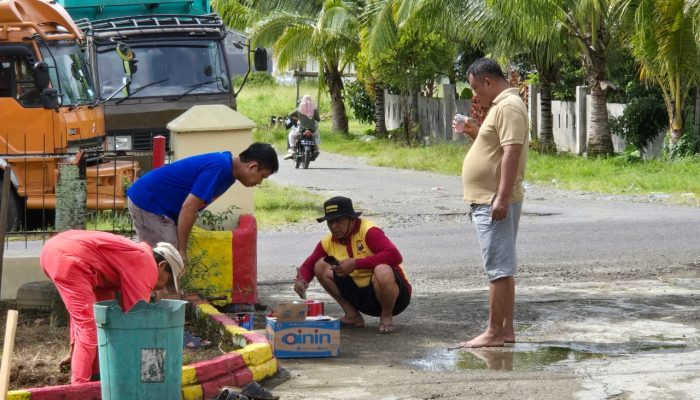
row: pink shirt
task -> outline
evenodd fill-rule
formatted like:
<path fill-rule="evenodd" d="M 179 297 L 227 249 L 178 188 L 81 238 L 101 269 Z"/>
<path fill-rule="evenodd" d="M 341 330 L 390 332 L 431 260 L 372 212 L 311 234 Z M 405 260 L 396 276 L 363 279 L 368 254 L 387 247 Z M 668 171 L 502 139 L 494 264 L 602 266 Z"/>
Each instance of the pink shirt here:
<path fill-rule="evenodd" d="M 126 238 L 105 232 L 72 230 L 58 234 L 45 243 L 41 256 L 41 262 L 45 269 L 55 269 L 53 277 L 67 282 L 76 274 L 81 274 L 87 280 L 94 290 L 121 290 L 121 306 L 124 311 L 128 311 L 139 300 L 149 301 L 151 293 L 158 279 L 158 272 L 151 246 L 146 243 L 136 243 Z M 56 262 L 61 257 L 64 262 Z M 66 264 L 66 258 L 71 260 Z"/>

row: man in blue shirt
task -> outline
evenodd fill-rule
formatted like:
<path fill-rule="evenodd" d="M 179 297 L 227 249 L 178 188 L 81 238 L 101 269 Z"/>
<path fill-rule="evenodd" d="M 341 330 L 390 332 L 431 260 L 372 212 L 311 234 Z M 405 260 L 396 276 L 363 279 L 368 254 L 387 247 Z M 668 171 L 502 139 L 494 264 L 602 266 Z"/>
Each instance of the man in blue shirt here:
<path fill-rule="evenodd" d="M 161 167 L 151 171 L 136 181 L 127 191 L 129 212 L 133 221 L 138 240 L 154 245 L 159 242 L 168 242 L 177 247 L 184 260 L 186 260 L 188 239 L 199 212 L 215 200 L 237 181 L 247 187 L 256 186 L 278 170 L 277 154 L 271 145 L 264 143 L 254 143 L 236 157 L 229 152 L 210 153 L 189 157 Z"/>

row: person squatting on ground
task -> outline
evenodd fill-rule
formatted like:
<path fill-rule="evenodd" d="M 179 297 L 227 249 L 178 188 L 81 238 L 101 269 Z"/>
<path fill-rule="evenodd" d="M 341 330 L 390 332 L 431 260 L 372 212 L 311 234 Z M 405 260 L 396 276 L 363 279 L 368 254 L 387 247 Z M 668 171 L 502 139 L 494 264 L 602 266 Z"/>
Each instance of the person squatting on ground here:
<path fill-rule="evenodd" d="M 489 280 L 489 319 L 486 331 L 469 341 L 460 343 L 460 346 L 470 348 L 497 346 L 515 342 L 514 325 L 515 284 L 514 277 L 517 268 L 516 241 L 524 193 L 523 182 L 528 153 L 528 132 L 527 109 L 516 88 L 511 88 L 500 67 L 495 61 L 483 58 L 474 62 L 467 70 L 468 80 L 481 105 L 490 107 L 481 127 L 471 120 L 462 127 L 462 132 L 467 134 L 475 141 L 464 159 L 462 174 L 465 201 L 471 204 L 471 214 L 480 244 L 484 266 Z M 460 126 L 455 121 L 452 126 L 459 130 Z"/>
<path fill-rule="evenodd" d="M 176 292 L 178 288 L 177 278 L 185 266 L 176 248 L 168 243 L 161 242 L 154 247 L 144 242 L 136 243 L 126 238 L 105 232 L 72 230 L 58 234 L 47 241 L 42 250 L 40 260 L 43 271 L 54 283 L 69 313 L 71 354 L 60 364 L 71 364 L 71 384 L 87 383 L 100 372 L 97 354 L 97 332 L 93 305 L 97 302 L 114 299 L 114 291 L 121 291 L 121 308 L 126 312 L 140 300 L 149 301 L 152 292 L 172 284 Z"/>
<path fill-rule="evenodd" d="M 276 152 L 271 145 L 264 143 L 254 143 L 235 158 L 229 151 L 203 154 L 186 158 L 153 170 L 136 180 L 128 190 L 128 208 L 138 240 L 153 244 L 160 242 L 168 242 L 177 247 L 182 257 L 186 262 L 188 239 L 199 212 L 219 197 L 237 181 L 247 187 L 256 186 L 278 170 L 279 165 Z"/>
<path fill-rule="evenodd" d="M 318 110 L 315 106 L 310 95 L 304 95 L 297 109 L 289 115 L 293 121 L 296 121 L 296 128 L 290 129 L 288 136 L 288 153 L 284 158 L 285 160 L 293 158 L 296 152 L 296 142 L 299 136 L 307 130 L 313 132 L 317 153 L 320 145 L 320 139 L 319 126 L 320 118 Z"/>
<path fill-rule="evenodd" d="M 365 323 L 361 313 L 380 318 L 379 333 L 392 333 L 397 329 L 392 317 L 404 311 L 410 302 L 412 288 L 401 266 L 402 256 L 398 250 L 379 227 L 369 220 L 359 218 L 361 212 L 355 212 L 351 199 L 339 196 L 327 200 L 324 204 L 325 215 L 316 221 L 321 222 L 326 221 L 330 231 L 317 245 L 312 253 L 299 268 L 295 280 L 294 289 L 301 298 L 305 298 L 309 284 L 315 276 L 321 285 L 341 306 L 345 314 L 340 320 L 342 327 L 364 327 Z M 335 261 L 326 257 L 333 256 Z"/>

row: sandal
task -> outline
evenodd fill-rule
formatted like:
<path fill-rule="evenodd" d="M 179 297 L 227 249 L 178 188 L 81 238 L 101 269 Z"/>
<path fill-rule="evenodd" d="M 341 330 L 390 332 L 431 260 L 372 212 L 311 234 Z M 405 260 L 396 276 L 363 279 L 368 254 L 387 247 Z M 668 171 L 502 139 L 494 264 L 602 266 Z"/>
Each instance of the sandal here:
<path fill-rule="evenodd" d="M 276 396 L 271 392 L 260 385 L 255 381 L 253 381 L 241 388 L 229 387 L 224 387 L 217 400 L 278 400 L 280 396 Z M 228 397 L 221 397 L 224 393 L 225 391 Z M 232 396 L 243 396 L 241 397 L 230 397 Z"/>

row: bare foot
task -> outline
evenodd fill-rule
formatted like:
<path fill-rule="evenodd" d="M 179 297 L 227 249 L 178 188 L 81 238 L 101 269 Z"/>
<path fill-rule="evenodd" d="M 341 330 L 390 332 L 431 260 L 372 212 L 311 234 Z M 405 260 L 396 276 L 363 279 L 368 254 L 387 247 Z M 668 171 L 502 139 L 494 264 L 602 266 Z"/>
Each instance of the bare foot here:
<path fill-rule="evenodd" d="M 341 323 L 341 325 L 348 327 L 352 326 L 353 327 L 364 327 L 365 323 L 363 317 L 358 313 L 356 316 L 352 317 L 345 315 L 339 319 Z"/>
<path fill-rule="evenodd" d="M 461 348 L 470 348 L 493 347 L 504 347 L 504 341 L 502 337 L 496 337 L 487 332 L 485 332 L 480 335 L 467 342 L 461 342 L 460 345 Z"/>
<path fill-rule="evenodd" d="M 380 321 L 378 331 L 382 334 L 388 334 L 392 333 L 396 331 L 397 327 L 394 323 L 393 325 L 393 320 L 392 316 L 387 316 L 389 317 L 380 317 Z"/>
<path fill-rule="evenodd" d="M 509 343 L 510 344 L 515 343 L 515 334 L 504 334 L 503 338 L 505 343 Z"/>

